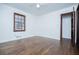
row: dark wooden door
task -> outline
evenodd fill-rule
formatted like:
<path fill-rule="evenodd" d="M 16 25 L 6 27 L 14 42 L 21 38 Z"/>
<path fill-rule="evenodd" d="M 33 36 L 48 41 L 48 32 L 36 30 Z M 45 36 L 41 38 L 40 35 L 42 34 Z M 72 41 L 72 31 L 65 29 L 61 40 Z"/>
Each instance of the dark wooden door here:
<path fill-rule="evenodd" d="M 75 17 L 74 19 L 75 14 L 74 11 L 71 15 L 71 42 L 72 46 L 75 46 Z"/>
<path fill-rule="evenodd" d="M 76 44 L 79 49 L 79 9 L 77 12 L 77 43 Z"/>
<path fill-rule="evenodd" d="M 75 46 L 75 12 L 68 12 L 70 13 L 61 14 L 61 35 L 60 33 L 61 37 L 60 35 L 61 42 L 63 42 L 62 35 L 63 35 L 62 32 L 62 24 L 63 26 L 62 21 L 62 17 L 66 15 L 71 15 L 71 45 L 74 46 Z"/>

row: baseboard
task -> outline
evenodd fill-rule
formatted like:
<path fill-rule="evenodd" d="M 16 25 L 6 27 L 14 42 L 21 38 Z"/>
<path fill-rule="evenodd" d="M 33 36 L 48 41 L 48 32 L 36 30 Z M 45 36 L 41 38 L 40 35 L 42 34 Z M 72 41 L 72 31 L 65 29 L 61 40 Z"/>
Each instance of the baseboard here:
<path fill-rule="evenodd" d="M 72 39 L 70 38 L 61 38 L 64 39 Z"/>
<path fill-rule="evenodd" d="M 38 36 L 33 35 L 29 36 L 28 37 L 26 36 L 22 37 L 9 40 L 1 42 L 0 41 L 0 45 L 2 43 L 4 43 L 16 40 L 20 40 L 25 38 L 36 37 L 42 37 L 52 39 L 59 40 L 61 39 L 57 39 L 45 36 Z"/>
<path fill-rule="evenodd" d="M 56 38 L 45 36 L 36 36 L 39 37 L 43 37 L 51 39 L 59 40 L 61 40 Z"/>
<path fill-rule="evenodd" d="M 35 35 L 33 35 L 29 36 L 28 37 L 26 36 L 22 37 L 9 40 L 3 41 L 0 42 L 0 44 L 3 43 L 4 43 L 16 40 L 20 40 L 26 38 L 33 37 Z M 6 37 L 6 39 L 7 39 L 7 38 Z"/>

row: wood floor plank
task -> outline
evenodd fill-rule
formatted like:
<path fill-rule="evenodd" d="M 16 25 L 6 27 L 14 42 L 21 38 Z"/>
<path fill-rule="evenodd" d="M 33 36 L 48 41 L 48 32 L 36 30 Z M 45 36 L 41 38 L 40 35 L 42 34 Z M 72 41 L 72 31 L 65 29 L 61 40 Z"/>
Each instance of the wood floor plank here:
<path fill-rule="evenodd" d="M 78 55 L 79 54 L 79 50 L 75 48 L 72 47 L 70 43 L 66 42 L 62 43 L 61 44 L 59 40 L 52 39 L 43 37 L 35 36 L 33 37 L 27 38 L 19 40 L 12 41 L 0 44 L 0 55 Z"/>

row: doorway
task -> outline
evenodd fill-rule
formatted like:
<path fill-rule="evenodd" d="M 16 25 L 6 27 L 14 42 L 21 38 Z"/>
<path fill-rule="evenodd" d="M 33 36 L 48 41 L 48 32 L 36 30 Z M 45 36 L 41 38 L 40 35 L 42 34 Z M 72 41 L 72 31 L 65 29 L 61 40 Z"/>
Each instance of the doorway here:
<path fill-rule="evenodd" d="M 60 32 L 60 39 L 61 43 L 66 43 L 64 42 L 68 43 L 67 42 L 73 46 L 75 46 L 75 21 L 74 14 L 76 13 L 72 12 L 67 13 L 61 14 L 61 19 Z"/>

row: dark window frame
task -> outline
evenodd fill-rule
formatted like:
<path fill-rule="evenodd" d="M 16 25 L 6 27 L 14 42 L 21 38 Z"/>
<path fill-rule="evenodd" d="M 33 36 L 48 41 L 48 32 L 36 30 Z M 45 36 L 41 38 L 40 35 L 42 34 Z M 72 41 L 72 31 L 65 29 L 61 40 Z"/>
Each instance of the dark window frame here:
<path fill-rule="evenodd" d="M 19 13 L 14 13 L 14 32 L 22 32 L 22 31 L 25 31 L 25 15 L 19 14 Z M 23 19 L 20 19 L 20 18 L 19 19 L 16 19 L 16 16 L 18 16 L 18 17 L 23 17 Z M 19 23 L 16 25 L 17 22 L 16 22 L 16 20 L 18 21 Z M 23 20 L 23 23 L 22 23 Z M 17 25 L 20 24 L 20 25 Z M 19 22 L 20 21 L 20 22 Z M 19 26 L 19 27 L 18 27 Z M 19 29 L 18 29 L 19 28 Z"/>

